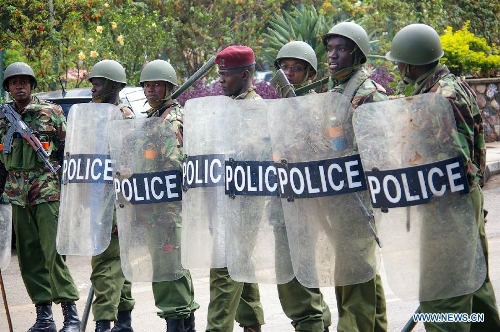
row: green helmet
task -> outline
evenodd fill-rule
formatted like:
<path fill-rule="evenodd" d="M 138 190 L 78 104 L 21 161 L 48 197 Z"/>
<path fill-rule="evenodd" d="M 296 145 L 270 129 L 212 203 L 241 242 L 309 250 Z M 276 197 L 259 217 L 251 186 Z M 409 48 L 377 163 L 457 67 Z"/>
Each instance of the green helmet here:
<path fill-rule="evenodd" d="M 22 75 L 30 76 L 32 87 L 34 90 L 37 86 L 37 81 L 34 75 L 32 68 L 24 62 L 14 62 L 7 67 L 4 72 L 4 77 L 2 83 L 4 90 L 8 92 L 8 80 L 10 77 Z"/>
<path fill-rule="evenodd" d="M 391 49 L 385 56 L 388 60 L 395 61 L 411 65 L 424 65 L 434 62 L 439 59 L 444 55 L 439 36 L 433 28 L 424 24 L 410 24 L 399 31 L 394 37 L 391 45 Z"/>
<path fill-rule="evenodd" d="M 169 62 L 162 60 L 155 60 L 146 64 L 143 68 L 141 72 L 140 79 L 140 83 L 142 87 L 145 81 L 165 81 L 170 83 L 176 86 L 178 85 L 177 76 L 175 70 Z"/>
<path fill-rule="evenodd" d="M 312 47 L 308 44 L 302 41 L 292 41 L 282 46 L 279 51 L 274 64 L 275 64 L 276 69 L 279 69 L 279 60 L 285 58 L 292 58 L 306 61 L 314 70 L 316 74 L 317 70 L 317 58 L 315 53 Z"/>
<path fill-rule="evenodd" d="M 353 41 L 359 48 L 364 55 L 364 59 L 362 59 L 361 63 L 366 62 L 367 57 L 370 52 L 370 47 L 369 38 L 365 30 L 359 25 L 353 22 L 341 22 L 332 27 L 328 33 L 323 36 L 323 44 L 326 46 L 331 35 L 332 36 L 337 35 L 345 37 Z"/>
<path fill-rule="evenodd" d="M 102 60 L 94 65 L 87 79 L 91 82 L 93 78 L 99 77 L 124 84 L 126 84 L 126 75 L 125 70 L 121 64 L 116 61 L 112 60 Z"/>

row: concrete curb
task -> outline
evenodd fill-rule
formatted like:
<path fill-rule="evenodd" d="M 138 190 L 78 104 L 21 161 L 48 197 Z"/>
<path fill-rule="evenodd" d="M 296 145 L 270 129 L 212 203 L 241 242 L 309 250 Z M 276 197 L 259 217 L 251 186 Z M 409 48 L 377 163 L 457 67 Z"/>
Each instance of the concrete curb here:
<path fill-rule="evenodd" d="M 485 176 L 485 182 L 487 182 L 492 175 L 500 174 L 500 162 L 491 162 L 486 165 Z"/>

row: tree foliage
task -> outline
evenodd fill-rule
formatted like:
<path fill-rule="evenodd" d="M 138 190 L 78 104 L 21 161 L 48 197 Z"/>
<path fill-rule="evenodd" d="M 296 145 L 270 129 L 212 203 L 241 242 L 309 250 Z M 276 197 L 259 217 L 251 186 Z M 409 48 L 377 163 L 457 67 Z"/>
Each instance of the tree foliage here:
<path fill-rule="evenodd" d="M 318 52 L 320 67 L 325 60 L 320 38 L 336 22 L 351 20 L 361 24 L 368 32 L 372 40 L 379 40 L 372 47 L 372 54 L 384 54 L 388 49 L 394 34 L 409 23 L 422 22 L 433 26 L 440 34 L 449 26 L 458 31 L 470 19 L 469 31 L 486 39 L 490 45 L 499 41 L 500 0 L 435 0 L 431 1 L 409 0 L 330 0 L 326 1 L 266 0 L 145 0 L 141 1 L 123 0 L 2 0 L 2 10 L 0 14 L 0 48 L 5 49 L 7 64 L 16 61 L 27 61 L 33 68 L 43 90 L 59 88 L 59 80 L 69 87 L 88 84 L 83 77 L 76 81 L 68 81 L 68 69 L 87 71 L 98 61 L 105 58 L 118 60 L 126 68 L 129 84 L 136 86 L 142 65 L 155 58 L 170 60 L 182 80 L 192 74 L 211 56 L 229 44 L 244 44 L 254 48 L 260 68 L 271 61 L 279 43 L 294 39 L 302 39 L 311 44 Z M 380 60 L 371 64 L 380 65 L 384 64 Z"/>
<path fill-rule="evenodd" d="M 262 52 L 263 58 L 268 64 L 273 64 L 281 47 L 287 43 L 296 40 L 303 41 L 310 45 L 315 51 L 318 61 L 318 77 L 323 78 L 327 72 L 326 60 L 327 62 L 325 48 L 322 42 L 322 36 L 332 27 L 332 22 L 319 12 L 311 5 L 302 5 L 289 12 L 283 10 L 280 14 L 275 13 L 273 18 L 269 22 L 268 31 L 262 35 L 265 38 L 264 47 Z"/>

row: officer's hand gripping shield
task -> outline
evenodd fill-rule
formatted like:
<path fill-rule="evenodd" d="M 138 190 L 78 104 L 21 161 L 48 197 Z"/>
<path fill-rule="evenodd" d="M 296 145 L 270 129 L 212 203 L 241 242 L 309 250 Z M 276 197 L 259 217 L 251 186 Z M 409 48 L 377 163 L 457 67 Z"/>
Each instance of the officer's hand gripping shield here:
<path fill-rule="evenodd" d="M 277 100 L 268 113 L 268 119 L 274 156 L 278 170 L 278 180 L 286 230 L 294 273 L 300 283 L 308 287 L 357 284 L 368 281 L 375 276 L 378 260 L 378 249 L 372 227 L 371 207 L 367 198 L 366 189 L 360 160 L 353 147 L 353 138 L 351 120 L 352 110 L 350 101 L 345 96 L 335 93 L 322 94 Z"/>
<path fill-rule="evenodd" d="M 224 209 L 227 202 L 224 191 L 224 145 L 225 118 L 229 115 L 230 107 L 234 101 L 230 98 L 225 96 L 214 96 L 188 100 L 185 105 L 184 126 L 183 196 L 182 205 L 183 220 L 182 235 L 182 263 L 185 268 L 217 268 L 226 267 L 226 222 L 224 218 Z"/>
<path fill-rule="evenodd" d="M 0 270 L 4 269 L 9 265 L 11 258 L 11 253 L 12 249 L 11 245 L 12 239 L 12 208 L 11 204 L 0 203 Z"/>
<path fill-rule="evenodd" d="M 485 281 L 486 267 L 478 232 L 474 211 L 463 164 L 462 153 L 456 141 L 457 133 L 453 112 L 449 101 L 440 95 L 429 93 L 408 98 L 365 104 L 356 109 L 353 120 L 355 133 L 369 188 L 378 230 L 382 243 L 382 259 L 391 289 L 402 299 L 425 301 L 448 298 L 474 292 Z"/>
<path fill-rule="evenodd" d="M 159 281 L 176 280 L 185 275 L 186 271 L 181 265 L 181 202 L 182 196 L 181 173 L 182 152 L 171 123 L 161 118 L 154 117 L 123 121 L 113 121 L 112 125 L 116 133 L 110 140 L 111 157 L 116 161 L 113 175 L 116 212 L 120 245 L 120 253 L 123 271 L 126 278 L 131 281 Z"/>
<path fill-rule="evenodd" d="M 112 162 L 109 156 L 108 138 L 115 133 L 112 128 L 110 133 L 108 124 L 115 119 L 121 119 L 121 112 L 117 106 L 105 103 L 76 104 L 70 109 L 67 125 L 67 134 L 62 172 L 60 209 L 57 236 L 57 250 L 60 254 L 69 255 L 96 255 L 102 253 L 108 246 L 111 238 L 114 202 L 112 175 Z"/>

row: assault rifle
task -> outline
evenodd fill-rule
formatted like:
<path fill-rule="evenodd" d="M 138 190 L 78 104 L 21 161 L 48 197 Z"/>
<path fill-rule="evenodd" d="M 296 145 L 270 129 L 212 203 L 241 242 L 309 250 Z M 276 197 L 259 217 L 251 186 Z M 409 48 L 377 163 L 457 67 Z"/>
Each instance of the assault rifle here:
<path fill-rule="evenodd" d="M 49 160 L 49 154 L 45 150 L 40 141 L 35 134 L 21 118 L 17 112 L 8 103 L 0 107 L 2 113 L 9 122 L 9 128 L 5 137 L 3 149 L 3 153 L 7 154 L 11 153 L 14 136 L 16 132 L 32 147 L 50 170 L 54 175 L 60 167 L 58 164 L 55 169 Z"/>
<path fill-rule="evenodd" d="M 202 77 L 215 66 L 215 56 L 213 56 L 201 67 L 190 77 L 177 89 L 175 90 L 169 98 L 175 99 L 178 97 L 186 90 L 192 85 L 194 84 L 194 82 Z"/>

